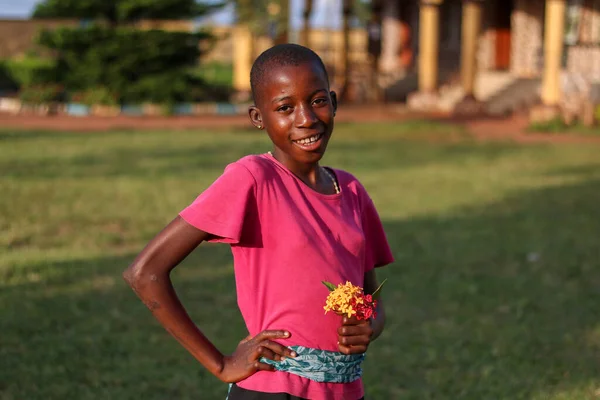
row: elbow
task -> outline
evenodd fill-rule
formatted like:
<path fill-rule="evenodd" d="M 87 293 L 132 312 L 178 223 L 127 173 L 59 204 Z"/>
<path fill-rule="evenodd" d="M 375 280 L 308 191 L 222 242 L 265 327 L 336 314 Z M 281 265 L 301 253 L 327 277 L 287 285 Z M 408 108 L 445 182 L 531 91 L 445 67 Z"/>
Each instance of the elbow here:
<path fill-rule="evenodd" d="M 124 280 L 129 286 L 133 286 L 134 283 L 136 278 L 134 270 L 132 265 L 123 271 L 122 276 Z"/>
<path fill-rule="evenodd" d="M 136 293 L 143 291 L 149 284 L 154 284 L 163 281 L 164 276 L 156 266 L 141 259 L 133 262 L 128 268 L 123 271 L 122 276 L 125 281 Z"/>
<path fill-rule="evenodd" d="M 143 267 L 135 262 L 129 266 L 123 271 L 122 276 L 126 283 L 131 287 L 135 289 L 139 284 L 142 281 L 144 273 L 143 272 Z"/>

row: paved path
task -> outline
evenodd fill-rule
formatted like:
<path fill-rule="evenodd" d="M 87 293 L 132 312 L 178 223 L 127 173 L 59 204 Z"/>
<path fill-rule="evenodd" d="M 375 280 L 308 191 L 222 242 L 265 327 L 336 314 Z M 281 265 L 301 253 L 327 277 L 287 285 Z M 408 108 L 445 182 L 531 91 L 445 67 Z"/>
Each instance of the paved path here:
<path fill-rule="evenodd" d="M 598 127 L 599 135 L 556 134 L 534 133 L 527 132 L 527 116 L 521 115 L 501 119 L 491 118 L 470 118 L 454 117 L 442 114 L 422 114 L 408 112 L 403 105 L 373 105 L 371 106 L 341 106 L 337 113 L 336 122 L 341 123 L 366 122 L 399 122 L 425 118 L 437 121 L 464 126 L 475 139 L 483 141 L 515 141 L 521 143 L 600 143 L 600 127 Z M 63 115 L 47 117 L 0 114 L 0 128 L 6 128 L 24 130 L 43 130 L 89 132 L 120 129 L 129 130 L 205 129 L 251 128 L 247 115 L 214 115 L 170 117 L 137 117 L 129 116 L 107 117 L 74 117 Z M 445 140 L 441 136 L 436 140 Z"/>

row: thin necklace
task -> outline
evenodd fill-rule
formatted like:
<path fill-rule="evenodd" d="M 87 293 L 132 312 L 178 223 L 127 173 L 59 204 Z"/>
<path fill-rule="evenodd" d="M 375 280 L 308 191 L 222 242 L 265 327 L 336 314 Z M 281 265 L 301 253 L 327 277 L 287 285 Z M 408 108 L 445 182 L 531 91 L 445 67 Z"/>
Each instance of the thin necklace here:
<path fill-rule="evenodd" d="M 335 193 L 338 194 L 340 193 L 340 189 L 338 185 L 337 181 L 333 175 L 326 169 L 328 168 L 321 167 L 321 168 L 331 180 L 334 186 Z"/>
<path fill-rule="evenodd" d="M 326 169 L 328 168 L 320 167 L 325 173 L 331 181 L 333 184 L 335 192 L 335 194 L 339 194 L 341 191 L 337 181 L 333 175 Z M 275 158 L 274 157 L 271 151 L 269 151 L 268 153 L 271 157 Z"/>

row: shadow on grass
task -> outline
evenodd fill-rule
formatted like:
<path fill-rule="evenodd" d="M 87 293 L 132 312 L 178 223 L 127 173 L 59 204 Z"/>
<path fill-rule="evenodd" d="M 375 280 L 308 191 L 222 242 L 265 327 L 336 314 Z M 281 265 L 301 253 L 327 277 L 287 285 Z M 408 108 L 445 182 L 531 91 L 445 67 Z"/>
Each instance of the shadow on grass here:
<path fill-rule="evenodd" d="M 158 324 L 121 278 L 122 271 L 134 258 L 135 254 L 34 265 L 16 273 L 26 274 L 32 282 L 3 285 L 0 292 L 1 324 L 3 331 L 0 349 L 0 369 L 2 398 L 51 399 L 59 398 L 104 399 L 175 398 L 179 399 L 222 398 L 227 389 L 201 368 Z M 230 350 L 247 333 L 237 310 L 230 250 L 225 246 L 206 245 L 192 254 L 173 274 L 173 280 L 180 296 L 195 321 L 204 322 L 203 329 L 221 349 Z"/>
<path fill-rule="evenodd" d="M 557 169 L 549 171 L 548 176 L 563 176 L 565 175 L 577 177 L 582 177 L 587 179 L 596 178 L 600 178 L 600 164 L 586 164 L 588 165 Z"/>
<path fill-rule="evenodd" d="M 382 337 L 370 348 L 365 377 L 368 399 L 548 399 L 560 392 L 573 394 L 564 398 L 591 398 L 590 388 L 599 386 L 600 326 L 596 313 L 600 307 L 600 246 L 596 243 L 600 225 L 600 178 L 583 183 L 516 193 L 511 197 L 487 206 L 464 208 L 442 218 L 427 217 L 385 222 L 389 238 L 397 257 L 397 264 L 380 270 L 380 277 L 390 278 L 384 294 L 388 312 L 388 326 Z M 120 280 L 120 273 L 135 255 L 127 255 L 30 267 L 43 277 L 37 282 L 5 287 L 1 290 L 3 335 L 0 350 L 4 391 L 9 398 L 45 399 L 49 398 L 108 399 L 222 398 L 227 388 L 202 370 L 159 326 Z M 232 349 L 245 332 L 236 307 L 229 251 L 226 246 L 203 246 L 176 271 L 176 287 L 193 318 L 225 352 Z"/>
<path fill-rule="evenodd" d="M 600 326 L 597 315 L 600 304 L 600 246 L 596 243 L 600 225 L 600 178 L 583 183 L 515 194 L 501 202 L 481 208 L 468 208 L 443 218 L 424 218 L 386 223 L 387 229 L 397 255 L 397 264 L 380 272 L 390 278 L 386 290 L 386 303 L 390 311 L 389 324 L 380 343 L 374 344 L 368 363 L 367 381 L 371 398 L 437 399 L 548 399 L 558 392 L 573 393 L 560 399 L 592 398 L 600 382 Z M 592 171 L 580 170 L 584 176 Z"/>

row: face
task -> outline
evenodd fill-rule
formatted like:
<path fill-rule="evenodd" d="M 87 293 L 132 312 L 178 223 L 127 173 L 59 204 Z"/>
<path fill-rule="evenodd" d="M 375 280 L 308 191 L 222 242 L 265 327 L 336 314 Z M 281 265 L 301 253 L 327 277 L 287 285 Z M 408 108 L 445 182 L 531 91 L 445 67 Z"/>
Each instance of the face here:
<path fill-rule="evenodd" d="M 250 116 L 253 123 L 256 127 L 264 127 L 275 146 L 276 156 L 290 168 L 304 164 L 317 163 L 322 157 L 325 151 L 334 126 L 334 116 L 337 105 L 335 93 L 329 91 L 329 86 L 325 72 L 317 62 L 309 62 L 296 66 L 288 66 L 277 68 L 264 81 L 257 99 L 257 105 L 250 108 Z"/>

